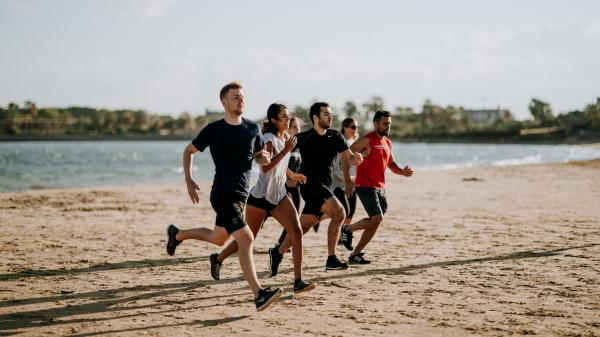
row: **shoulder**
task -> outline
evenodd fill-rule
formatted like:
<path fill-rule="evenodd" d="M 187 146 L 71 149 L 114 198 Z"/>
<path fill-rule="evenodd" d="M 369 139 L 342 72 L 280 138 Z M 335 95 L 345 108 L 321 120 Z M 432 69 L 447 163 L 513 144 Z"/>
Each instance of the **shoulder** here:
<path fill-rule="evenodd" d="M 277 137 L 273 134 L 274 133 L 268 132 L 263 134 L 263 138 L 265 142 L 270 141 L 271 141 L 275 138 Z"/>
<path fill-rule="evenodd" d="M 253 121 L 245 118 L 242 118 L 242 123 L 247 129 L 252 131 L 253 132 L 260 132 L 260 129 L 259 124 Z"/>
<path fill-rule="evenodd" d="M 327 129 L 326 133 L 328 137 L 329 136 L 341 139 L 345 142 L 345 140 L 342 135 L 340 131 L 332 129 Z"/>
<path fill-rule="evenodd" d="M 225 123 L 224 119 L 220 119 L 215 121 L 214 121 L 207 124 L 202 130 L 211 130 L 217 128 L 222 127 Z"/>

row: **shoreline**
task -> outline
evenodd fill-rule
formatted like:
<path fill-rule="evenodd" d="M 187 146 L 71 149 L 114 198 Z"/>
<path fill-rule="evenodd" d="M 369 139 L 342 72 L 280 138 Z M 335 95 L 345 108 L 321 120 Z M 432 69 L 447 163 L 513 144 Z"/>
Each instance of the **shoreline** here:
<path fill-rule="evenodd" d="M 179 183 L 173 182 L 163 182 L 161 183 L 137 183 L 126 185 L 113 185 L 109 184 L 105 185 L 74 186 L 64 187 L 49 187 L 37 186 L 33 188 L 4 191 L 0 191 L 0 195 L 14 193 L 23 193 L 41 191 L 49 191 L 88 190 L 100 190 L 127 188 L 154 187 L 177 186 L 183 186 L 184 182 Z M 574 165 L 582 167 L 592 166 L 590 167 L 600 166 L 600 158 L 595 159 L 576 160 L 565 162 L 534 163 L 530 164 L 509 164 L 496 166 L 492 165 L 472 166 L 464 166 L 444 168 L 428 168 L 419 170 L 416 172 L 443 172 L 459 170 L 469 170 L 503 168 L 525 166 L 539 166 L 548 165 L 552 166 L 557 165 Z M 212 178 L 207 180 L 196 180 L 201 185 L 210 185 L 212 182 Z M 585 145 L 600 148 L 600 143 Z M 254 184 L 256 177 L 252 178 L 251 187 Z"/>
<path fill-rule="evenodd" d="M 441 143 L 460 144 L 492 144 L 539 145 L 581 145 L 596 144 L 600 143 L 600 136 L 593 136 L 591 137 L 544 138 L 534 139 L 536 138 L 502 138 L 492 139 L 484 137 L 463 138 L 459 137 L 451 138 L 411 137 L 413 138 L 391 137 L 392 141 L 400 143 L 426 143 L 437 144 Z M 86 142 L 97 141 L 190 141 L 195 137 L 195 133 L 188 135 L 172 135 L 168 136 L 152 135 L 111 136 L 107 135 L 101 136 L 24 136 L 13 137 L 4 135 L 0 136 L 0 142 L 50 142 L 55 141 L 59 142 L 82 141 Z"/>

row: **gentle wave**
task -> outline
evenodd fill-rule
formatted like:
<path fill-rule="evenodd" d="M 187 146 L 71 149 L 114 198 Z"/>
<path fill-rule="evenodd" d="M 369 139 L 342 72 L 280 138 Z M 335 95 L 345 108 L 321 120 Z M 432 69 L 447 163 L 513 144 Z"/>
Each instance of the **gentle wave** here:
<path fill-rule="evenodd" d="M 181 183 L 183 171 L 181 154 L 188 142 L 178 141 L 105 141 L 101 142 L 0 142 L 0 191 L 114 185 L 122 186 L 159 183 Z M 548 145 L 437 144 L 415 143 L 394 143 L 393 150 L 395 159 L 400 166 L 408 165 L 417 170 L 442 170 L 483 166 L 501 166 L 586 160 L 600 158 L 600 146 Z M 193 175 L 197 181 L 211 181 L 214 175 L 214 165 L 208 151 L 194 155 Z M 255 177 L 258 173 L 258 168 L 255 164 L 252 171 Z"/>

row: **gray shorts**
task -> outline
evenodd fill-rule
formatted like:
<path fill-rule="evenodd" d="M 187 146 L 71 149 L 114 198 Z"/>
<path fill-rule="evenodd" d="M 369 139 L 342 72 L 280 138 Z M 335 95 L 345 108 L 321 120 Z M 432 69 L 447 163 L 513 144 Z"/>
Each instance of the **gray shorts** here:
<path fill-rule="evenodd" d="M 361 201 L 362 204 L 369 217 L 372 217 L 378 215 L 384 215 L 387 211 L 388 206 L 386 196 L 385 189 L 377 189 L 373 187 L 356 187 L 356 193 Z"/>

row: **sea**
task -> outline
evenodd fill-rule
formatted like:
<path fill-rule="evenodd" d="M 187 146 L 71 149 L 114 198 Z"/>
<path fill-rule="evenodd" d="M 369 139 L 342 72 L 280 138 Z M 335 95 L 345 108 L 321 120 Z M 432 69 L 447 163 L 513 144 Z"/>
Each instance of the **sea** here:
<path fill-rule="evenodd" d="M 0 192 L 40 189 L 157 184 L 168 183 L 183 183 L 182 153 L 189 141 L 150 141 L 48 141 L 0 142 Z M 409 165 L 415 172 L 429 170 L 443 170 L 467 167 L 490 166 L 502 166 L 545 163 L 559 163 L 579 160 L 600 159 L 600 147 L 578 145 L 479 144 L 440 143 L 393 143 L 393 151 L 396 162 L 402 166 Z M 194 178 L 199 182 L 212 180 L 214 173 L 214 166 L 208 150 L 194 155 L 193 171 Z M 254 164 L 253 175 L 257 175 L 258 167 Z"/>

